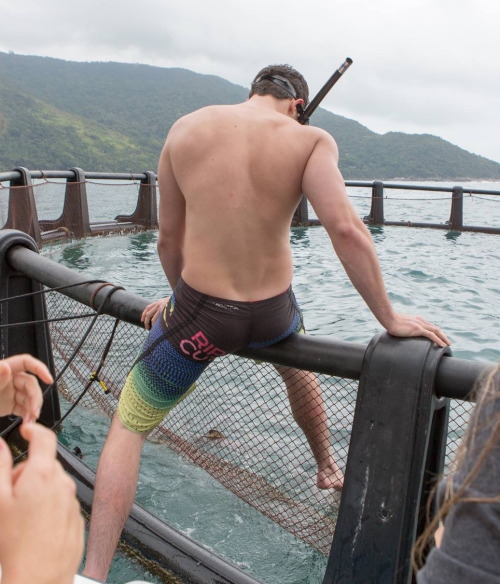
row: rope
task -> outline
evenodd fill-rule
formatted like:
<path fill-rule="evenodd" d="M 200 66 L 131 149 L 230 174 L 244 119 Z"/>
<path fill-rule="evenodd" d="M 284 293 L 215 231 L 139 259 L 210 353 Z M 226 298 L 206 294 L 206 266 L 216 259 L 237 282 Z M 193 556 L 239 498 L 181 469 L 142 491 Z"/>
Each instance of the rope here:
<path fill-rule="evenodd" d="M 73 353 L 58 375 L 54 381 L 44 392 L 44 396 L 52 389 L 68 368 L 82 347 L 90 333 L 97 320 L 102 313 L 104 305 L 108 299 L 115 291 L 119 289 L 123 289 L 123 287 L 117 286 L 113 286 L 113 288 L 108 291 L 106 297 L 101 305 L 95 314 L 93 319 L 89 326 L 82 337 L 82 338 L 73 352 Z"/>
<path fill-rule="evenodd" d="M 478 196 L 479 195 L 470 194 L 469 196 L 476 199 L 486 201 L 490 203 L 500 203 L 500 199 L 486 198 L 485 199 L 486 195 Z"/>
<path fill-rule="evenodd" d="M 105 287 L 110 286 L 114 286 L 113 284 L 106 282 L 104 282 L 101 284 L 93 291 L 89 301 L 89 304 L 92 309 L 96 310 L 94 304 L 95 298 L 99 291 Z M 124 288 L 122 287 L 117 287 L 122 289 Z"/>
<path fill-rule="evenodd" d="M 123 289 L 123 287 L 115 286 L 114 285 L 99 279 L 94 279 L 74 284 L 63 285 L 51 288 L 44 288 L 44 289 L 6 298 L 0 299 L 0 304 L 12 300 L 44 294 L 51 292 L 59 291 L 74 287 L 94 283 L 102 284 L 92 293 L 90 300 L 90 307 L 95 311 L 93 304 L 96 295 L 104 286 L 114 286 L 114 289 Z M 75 320 L 81 318 L 95 317 L 95 312 L 80 315 L 76 315 L 65 317 L 61 317 L 49 319 L 44 319 L 11 323 L 0 325 L 0 329 L 4 328 L 24 326 L 69 320 Z M 103 305 L 106 301 L 109 296 L 106 296 Z"/>
<path fill-rule="evenodd" d="M 105 347 L 98 366 L 95 372 L 93 372 L 88 383 L 84 389 L 64 415 L 62 416 L 60 420 L 53 425 L 52 428 L 54 430 L 59 427 L 62 423 L 75 408 L 87 392 L 94 381 L 97 381 L 102 384 L 98 376 L 104 365 L 112 345 L 117 328 L 120 321 L 117 317 L 115 321 L 112 332 Z M 81 343 L 70 359 L 67 364 L 66 369 L 79 351 L 83 343 Z M 49 388 L 48 387 L 44 395 L 45 395 Z M 59 380 L 61 375 L 57 376 Z M 105 394 L 109 392 L 105 390 Z M 113 293 L 114 289 L 110 292 Z"/>
<path fill-rule="evenodd" d="M 459 197 L 453 195 L 449 196 L 421 197 L 402 197 L 386 195 L 379 197 L 385 200 L 400 201 L 446 201 L 455 199 Z M 490 202 L 500 203 L 500 198 L 496 199 L 487 197 L 494 197 L 497 195 L 477 195 L 470 192 L 463 192 L 463 197 L 467 197 Z M 372 199 L 372 195 L 359 195 L 349 194 L 349 198 L 355 199 Z"/>
<path fill-rule="evenodd" d="M 36 324 L 41 324 L 45 323 L 56 322 L 81 319 L 95 316 L 95 312 L 80 315 L 76 315 L 64 317 L 58 317 L 58 318 L 34 320 L 15 323 L 11 323 L 0 325 L 0 329 L 5 328 L 14 328 L 22 326 L 26 326 Z"/>
<path fill-rule="evenodd" d="M 47 292 L 59 291 L 70 288 L 89 284 L 94 283 L 101 283 L 106 282 L 100 279 L 92 279 L 81 282 L 72 284 L 63 285 L 51 288 L 44 288 L 44 289 L 22 294 L 15 296 L 11 296 L 7 298 L 0 299 L 0 303 L 6 302 L 10 300 L 14 300 L 27 297 L 49 293 Z"/>
<path fill-rule="evenodd" d="M 98 287 L 96 292 L 106 286 L 111 286 L 112 288 L 108 290 L 105 298 L 101 305 L 93 315 L 84 315 L 87 316 L 93 316 L 93 318 L 72 354 L 54 380 L 43 392 L 44 399 L 49 392 L 55 388 L 57 383 L 66 371 L 82 348 L 85 342 L 97 321 L 98 318 L 102 315 L 104 307 L 107 301 L 116 290 L 123 289 L 122 287 L 98 280 L 102 285 Z M 51 427 L 54 430 L 59 427 L 62 423 L 75 408 L 87 392 L 93 381 L 100 381 L 98 376 L 104 365 L 107 356 L 111 348 L 120 319 L 116 318 L 112 332 L 104 349 L 98 366 L 84 389 L 66 413 Z M 82 283 L 58 287 L 21 295 L 16 297 L 12 297 L 6 300 L 42 293 L 52 292 L 78 285 L 90 283 L 90 281 Z M 22 418 L 18 418 L 0 433 L 1 438 L 5 436 L 22 423 Z M 80 318 L 80 316 L 73 316 L 64 318 L 46 319 L 38 321 L 32 321 L 28 323 L 14 323 L 17 325 L 32 324 L 35 322 L 50 322 Z M 27 450 L 16 457 L 14 463 L 26 455 Z M 93 294 L 91 301 L 93 303 L 96 294 Z M 5 326 L 13 326 L 11 325 L 2 325 Z"/>

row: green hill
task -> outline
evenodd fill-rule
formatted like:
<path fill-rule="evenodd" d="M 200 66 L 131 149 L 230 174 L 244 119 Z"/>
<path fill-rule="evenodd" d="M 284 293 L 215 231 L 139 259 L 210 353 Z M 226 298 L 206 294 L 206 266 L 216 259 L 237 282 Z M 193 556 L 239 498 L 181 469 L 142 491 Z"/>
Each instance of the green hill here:
<path fill-rule="evenodd" d="M 198 74 L 184 69 L 151 67 L 146 65 L 111 63 L 79 63 L 50 58 L 0 53 L 0 172 L 20 166 L 36 169 L 63 169 L 78 166 L 86 170 L 121 172 L 155 170 L 160 150 L 170 126 L 179 117 L 202 106 L 217 103 L 235 103 L 246 99 L 248 90 L 215 76 Z M 500 179 L 500 164 L 470 153 L 439 138 L 428 135 L 411 135 L 395 132 L 380 135 L 352 120 L 318 109 L 312 119 L 312 123 L 323 128 L 336 138 L 341 154 L 340 167 L 346 179 Z"/>

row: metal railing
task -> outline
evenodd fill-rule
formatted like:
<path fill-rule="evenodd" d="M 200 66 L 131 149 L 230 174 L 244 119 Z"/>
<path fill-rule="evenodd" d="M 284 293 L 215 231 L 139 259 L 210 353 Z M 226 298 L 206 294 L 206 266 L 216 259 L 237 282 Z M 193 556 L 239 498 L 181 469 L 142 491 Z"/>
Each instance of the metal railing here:
<path fill-rule="evenodd" d="M 315 372 L 329 378 L 359 380 L 349 444 L 344 484 L 324 584 L 374 582 L 409 583 L 411 578 L 410 551 L 424 521 L 424 508 L 437 476 L 443 471 L 450 404 L 449 399 L 468 399 L 477 380 L 494 365 L 454 358 L 448 348 L 442 349 L 423 338 L 399 339 L 384 333 L 374 337 L 368 346 L 326 338 L 296 335 L 269 348 L 241 350 L 234 359 L 246 358 Z M 40 357 L 53 369 L 54 361 L 44 295 L 36 293 L 43 287 L 98 311 L 140 327 L 140 315 L 147 301 L 115 286 L 111 296 L 109 285 L 86 281 L 82 275 L 39 255 L 35 241 L 20 231 L 5 230 L 0 233 L 0 300 L 2 304 L 0 335 L 1 357 L 27 351 Z M 147 557 L 151 557 L 197 582 L 219 582 L 252 583 L 253 579 L 147 514 L 135 507 L 124 536 Z M 89 508 L 94 475 L 68 451 L 63 453 L 65 467 L 76 477 L 83 505 Z M 48 426 L 57 423 L 59 414 L 57 394 L 52 393 L 42 419 Z"/>
<path fill-rule="evenodd" d="M 31 236 L 40 248 L 46 242 L 62 239 L 80 238 L 111 233 L 124 233 L 158 228 L 156 174 L 150 171 L 143 173 L 103 173 L 85 172 L 78 168 L 62 171 L 29 170 L 21 166 L 9 172 L 0 173 L 0 198 L 4 190 L 8 195 L 8 213 L 3 228 L 20 230 Z M 467 231 L 494 234 L 500 234 L 500 226 L 471 225 L 464 221 L 464 197 L 484 196 L 500 202 L 500 191 L 452 186 L 437 186 L 413 184 L 384 183 L 380 181 L 366 182 L 346 181 L 346 187 L 366 189 L 371 202 L 369 213 L 362 218 L 367 225 L 422 227 L 455 231 Z M 435 221 L 398 221 L 386 218 L 384 204 L 387 199 L 387 191 L 403 191 L 426 192 L 450 194 L 449 219 L 439 223 Z M 111 181 L 108 185 L 101 184 L 104 197 L 118 181 L 126 181 L 137 186 L 137 197 L 134 211 L 127 215 L 121 214 L 98 221 L 91 221 L 88 200 L 88 186 L 92 180 Z M 36 193 L 52 179 L 66 182 L 50 183 L 51 189 L 49 196 L 54 196 L 64 190 L 62 211 L 57 218 L 44 218 L 39 215 Z M 307 200 L 303 197 L 294 215 L 292 226 L 319 225 L 318 219 L 310 219 Z"/>
<path fill-rule="evenodd" d="M 131 232 L 157 228 L 157 211 L 156 174 L 149 171 L 142 173 L 105 173 L 85 172 L 77 167 L 66 171 L 31 171 L 21 166 L 12 171 L 0 174 L 0 196 L 2 191 L 2 182 L 9 182 L 8 217 L 2 229 L 17 229 L 31 236 L 40 248 L 44 242 L 62 239 L 80 238 L 97 235 Z M 137 183 L 138 191 L 135 209 L 130 215 L 118 215 L 112 219 L 95 222 L 90 222 L 87 186 L 89 180 L 131 181 Z M 34 184 L 34 180 L 45 181 L 49 179 L 65 179 L 66 183 L 52 183 L 55 190 L 64 189 L 64 200 L 62 212 L 58 218 L 41 218 L 37 209 L 35 193 L 45 182 Z"/>
<path fill-rule="evenodd" d="M 464 198 L 483 195 L 500 202 L 500 191 L 459 186 L 439 186 L 416 184 L 386 183 L 379 181 L 366 182 L 354 181 L 345 181 L 347 189 L 358 188 L 366 189 L 371 199 L 370 212 L 362 218 L 367 225 L 377 225 L 431 228 L 452 231 L 459 231 L 478 232 L 492 234 L 500 234 L 500 226 L 470 225 L 464 221 Z M 416 193 L 430 192 L 435 193 L 445 193 L 450 194 L 449 218 L 441 223 L 433 221 L 398 221 L 386 218 L 384 202 L 388 200 L 387 191 L 412 191 Z M 295 219 L 295 225 L 318 225 L 321 223 L 316 219 L 310 219 L 306 201 L 303 199 L 297 211 Z M 418 202 L 420 200 L 417 196 L 414 200 Z"/>

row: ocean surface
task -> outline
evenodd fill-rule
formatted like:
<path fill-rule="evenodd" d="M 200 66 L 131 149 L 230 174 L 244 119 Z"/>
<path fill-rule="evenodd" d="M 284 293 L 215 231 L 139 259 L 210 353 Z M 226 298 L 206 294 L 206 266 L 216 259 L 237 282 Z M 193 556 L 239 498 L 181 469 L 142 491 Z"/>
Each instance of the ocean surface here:
<path fill-rule="evenodd" d="M 429 229 L 385 226 L 370 228 L 380 261 L 388 292 L 396 310 L 422 316 L 440 326 L 453 342 L 452 350 L 455 357 L 491 362 L 500 361 L 500 236 Z M 178 529 L 234 563 L 266 584 L 317 584 L 321 582 L 326 564 L 326 558 L 276 525 L 227 491 L 204 472 L 159 444 L 146 444 L 138 492 L 138 501 Z M 291 237 L 295 269 L 294 291 L 303 310 L 308 334 L 329 335 L 345 341 L 367 343 L 381 328 L 350 283 L 332 249 L 323 227 L 292 228 Z M 171 292 L 156 254 L 156 232 L 103 237 L 45 246 L 41 254 L 93 278 L 104 278 L 152 301 Z M 385 215 L 387 220 L 445 222 L 450 211 L 450 193 L 421 193 L 386 190 Z M 62 440 L 77 440 L 86 447 L 86 463 L 94 469 L 110 422 L 95 412 L 83 410 L 66 424 Z M 471 225 L 500 226 L 500 197 L 478 196 L 464 198 L 464 223 Z M 89 193 L 90 221 L 110 219 L 118 214 L 132 212 L 137 191 L 130 193 L 130 199 L 104 199 Z M 162 581 L 120 554 L 114 562 L 109 582 L 115 584 L 138 578 L 158 583 Z M 366 189 L 350 188 L 349 194 L 360 215 L 367 215 L 370 207 Z M 500 190 L 500 183 L 462 183 L 464 187 Z M 45 204 L 49 218 L 53 201 L 36 201 L 39 208 Z M 203 494 L 203 504 L 196 499 L 201 490 Z"/>

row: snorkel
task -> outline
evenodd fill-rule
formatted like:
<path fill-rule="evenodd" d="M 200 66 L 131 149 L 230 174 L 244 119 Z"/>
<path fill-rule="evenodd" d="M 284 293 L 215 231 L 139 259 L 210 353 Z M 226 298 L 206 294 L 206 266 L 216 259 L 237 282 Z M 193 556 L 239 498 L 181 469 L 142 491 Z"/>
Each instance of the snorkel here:
<path fill-rule="evenodd" d="M 304 110 L 302 104 L 297 104 L 298 122 L 302 125 L 308 125 L 310 117 L 333 86 L 351 65 L 353 61 L 348 57 L 344 62 L 332 75 Z M 284 76 L 276 74 L 263 74 L 254 80 L 252 85 L 263 80 L 270 81 L 288 93 L 293 99 L 297 99 L 297 93 L 291 82 Z"/>
<path fill-rule="evenodd" d="M 333 86 L 341 77 L 353 62 L 351 58 L 348 57 L 341 66 L 337 69 L 320 90 L 305 109 L 301 105 L 297 105 L 297 110 L 299 114 L 298 121 L 300 124 L 305 125 L 309 123 L 309 120 L 313 112 L 314 112 Z"/>

